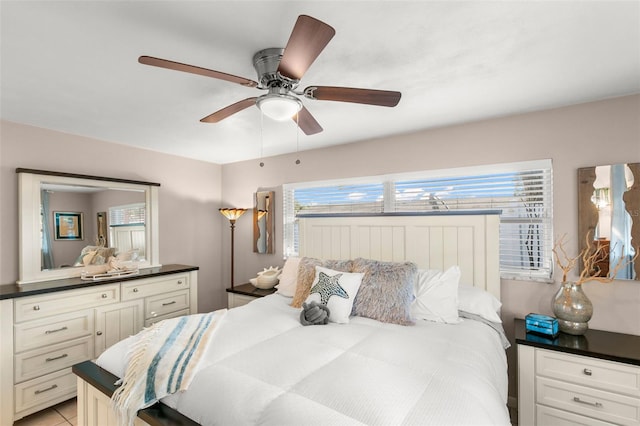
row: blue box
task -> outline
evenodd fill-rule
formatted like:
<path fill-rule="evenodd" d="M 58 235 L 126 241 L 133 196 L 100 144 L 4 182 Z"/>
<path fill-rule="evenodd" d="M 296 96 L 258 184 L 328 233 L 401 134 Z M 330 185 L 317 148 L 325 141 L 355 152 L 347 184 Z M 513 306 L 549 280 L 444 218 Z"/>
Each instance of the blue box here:
<path fill-rule="evenodd" d="M 525 317 L 525 321 L 526 331 L 548 336 L 554 337 L 558 335 L 558 323 L 557 319 L 550 316 L 538 314 L 530 313 Z"/>

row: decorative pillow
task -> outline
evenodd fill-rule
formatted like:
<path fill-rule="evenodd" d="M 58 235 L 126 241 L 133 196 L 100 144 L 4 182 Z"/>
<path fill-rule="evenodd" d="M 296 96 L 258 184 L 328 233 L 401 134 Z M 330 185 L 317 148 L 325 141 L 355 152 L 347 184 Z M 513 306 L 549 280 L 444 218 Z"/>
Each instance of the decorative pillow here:
<path fill-rule="evenodd" d="M 297 281 L 298 269 L 300 261 L 300 257 L 288 257 L 283 267 L 281 275 L 279 277 L 279 282 L 277 286 L 276 284 L 277 293 L 287 297 L 293 297 L 295 293 Z"/>
<path fill-rule="evenodd" d="M 443 323 L 453 324 L 461 322 L 458 316 L 458 285 L 461 274 L 458 266 L 453 266 L 445 271 L 435 270 L 419 270 L 417 279 L 415 285 L 415 293 L 416 297 L 411 306 L 411 311 L 414 318 L 428 320 Z"/>
<path fill-rule="evenodd" d="M 413 299 L 413 290 L 417 272 L 417 266 L 410 262 L 399 263 L 395 262 L 387 262 L 358 258 L 353 261 L 353 272 L 364 273 L 361 286 L 354 302 L 352 314 L 370 318 L 383 322 L 404 325 L 414 325 L 411 315 L 411 303 Z"/>
<path fill-rule="evenodd" d="M 329 321 L 337 323 L 348 323 L 352 311 L 353 303 L 363 278 L 364 273 L 351 273 L 338 271 L 318 266 L 315 267 L 316 272 L 310 292 L 306 300 L 306 303 L 316 302 L 326 306 L 329 310 Z"/>
<path fill-rule="evenodd" d="M 316 274 L 315 269 L 316 266 L 321 266 L 339 271 L 347 272 L 351 272 L 352 265 L 352 261 L 348 260 L 322 260 L 314 258 L 302 257 L 299 262 L 297 277 L 297 282 L 294 296 L 291 305 L 293 307 L 300 308 L 309 295 L 312 284 Z"/>
<path fill-rule="evenodd" d="M 460 285 L 458 289 L 458 310 L 477 315 L 489 321 L 497 323 L 502 323 L 499 313 L 502 305 L 498 299 L 490 293 L 480 288 L 464 285 Z"/>

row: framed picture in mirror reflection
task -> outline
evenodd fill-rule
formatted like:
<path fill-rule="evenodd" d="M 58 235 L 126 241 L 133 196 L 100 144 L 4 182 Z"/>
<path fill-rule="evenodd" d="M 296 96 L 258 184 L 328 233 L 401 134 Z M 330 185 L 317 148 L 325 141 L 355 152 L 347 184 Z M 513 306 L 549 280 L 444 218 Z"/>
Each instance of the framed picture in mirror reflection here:
<path fill-rule="evenodd" d="M 55 240 L 83 240 L 83 213 L 79 212 L 54 212 Z"/>

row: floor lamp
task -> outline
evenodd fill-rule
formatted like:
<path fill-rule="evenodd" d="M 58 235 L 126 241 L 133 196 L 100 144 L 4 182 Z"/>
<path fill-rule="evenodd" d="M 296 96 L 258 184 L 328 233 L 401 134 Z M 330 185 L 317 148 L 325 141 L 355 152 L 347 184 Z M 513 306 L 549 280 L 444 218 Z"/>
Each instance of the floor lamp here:
<path fill-rule="evenodd" d="M 231 229 L 231 289 L 234 289 L 234 235 L 235 223 L 237 219 L 245 213 L 247 209 L 241 208 L 220 208 L 219 212 L 223 215 L 229 220 Z"/>

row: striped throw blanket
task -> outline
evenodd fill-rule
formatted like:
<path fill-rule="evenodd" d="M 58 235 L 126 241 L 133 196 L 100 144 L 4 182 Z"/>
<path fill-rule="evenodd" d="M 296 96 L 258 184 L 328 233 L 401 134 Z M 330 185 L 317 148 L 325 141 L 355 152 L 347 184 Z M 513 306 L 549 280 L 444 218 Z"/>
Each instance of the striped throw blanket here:
<path fill-rule="evenodd" d="M 127 365 L 124 376 L 120 381 L 121 385 L 112 395 L 111 403 L 121 426 L 132 426 L 138 410 L 148 407 L 167 395 L 187 389 L 197 371 L 198 365 L 216 328 L 224 318 L 227 310 L 222 309 L 210 313 L 185 316 L 162 321 L 140 332 L 127 357 Z"/>

